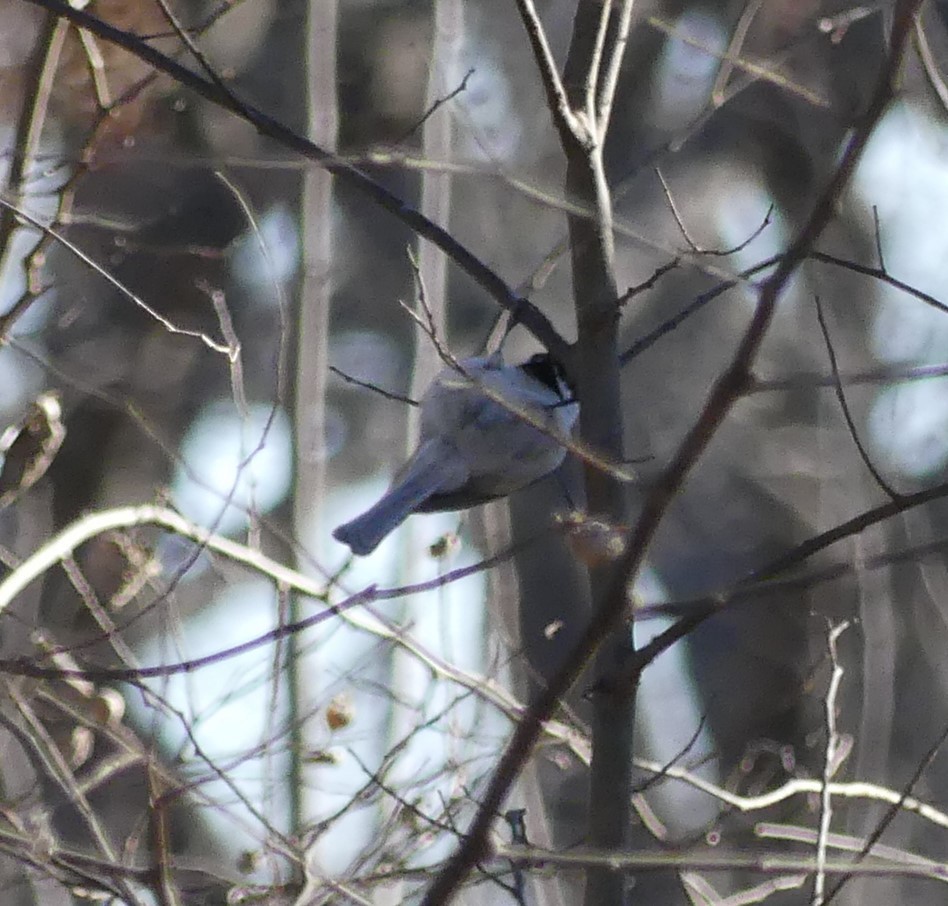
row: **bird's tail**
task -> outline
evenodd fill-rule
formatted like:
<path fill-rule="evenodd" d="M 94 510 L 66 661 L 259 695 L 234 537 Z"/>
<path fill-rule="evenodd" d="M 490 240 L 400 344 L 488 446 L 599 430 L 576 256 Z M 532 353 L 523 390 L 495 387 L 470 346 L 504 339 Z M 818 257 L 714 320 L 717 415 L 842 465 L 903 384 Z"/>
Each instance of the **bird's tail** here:
<path fill-rule="evenodd" d="M 421 445 L 388 492 L 365 513 L 338 527 L 332 534 L 335 539 L 348 545 L 355 555 L 365 555 L 372 552 L 388 534 L 392 532 L 427 499 L 440 491 L 452 489 L 464 481 L 466 474 L 459 474 L 463 469 L 453 451 L 445 451 L 439 441 L 431 440 Z"/>

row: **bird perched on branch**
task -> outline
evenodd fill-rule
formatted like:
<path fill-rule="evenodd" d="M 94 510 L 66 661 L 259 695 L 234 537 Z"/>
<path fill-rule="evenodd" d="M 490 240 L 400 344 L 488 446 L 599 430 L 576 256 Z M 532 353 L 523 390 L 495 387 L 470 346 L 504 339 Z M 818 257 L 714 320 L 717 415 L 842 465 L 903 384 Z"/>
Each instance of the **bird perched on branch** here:
<path fill-rule="evenodd" d="M 564 443 L 577 418 L 578 408 L 561 366 L 544 352 L 517 366 L 506 366 L 499 354 L 465 359 L 441 370 L 420 400 L 421 420 L 419 444 L 384 496 L 363 514 L 334 530 L 333 537 L 349 546 L 355 554 L 366 555 L 412 513 L 459 510 L 508 495 L 550 474 L 563 462 L 566 451 Z"/>

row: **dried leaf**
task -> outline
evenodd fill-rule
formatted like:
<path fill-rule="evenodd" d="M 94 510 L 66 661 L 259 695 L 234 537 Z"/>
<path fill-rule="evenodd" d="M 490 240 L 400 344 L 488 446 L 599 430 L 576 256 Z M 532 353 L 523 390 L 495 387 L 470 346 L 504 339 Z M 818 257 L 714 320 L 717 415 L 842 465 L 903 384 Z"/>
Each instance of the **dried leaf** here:
<path fill-rule="evenodd" d="M 65 437 L 65 427 L 63 423 L 60 402 L 56 393 L 50 392 L 39 396 L 19 423 L 9 426 L 0 436 L 0 452 L 3 456 L 3 463 L 0 469 L 0 508 L 8 506 L 35 484 L 45 474 L 60 448 Z"/>

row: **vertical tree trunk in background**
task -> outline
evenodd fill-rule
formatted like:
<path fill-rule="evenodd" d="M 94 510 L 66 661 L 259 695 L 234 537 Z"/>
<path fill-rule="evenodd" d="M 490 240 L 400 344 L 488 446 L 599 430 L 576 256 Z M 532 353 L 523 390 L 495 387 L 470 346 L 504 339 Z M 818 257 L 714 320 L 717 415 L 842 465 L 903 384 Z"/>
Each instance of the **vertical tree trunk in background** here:
<path fill-rule="evenodd" d="M 288 327 L 296 336 L 295 402 L 296 458 L 293 523 L 294 535 L 309 552 L 317 553 L 326 528 L 321 509 L 325 502 L 327 450 L 326 435 L 326 405 L 330 306 L 333 288 L 333 177 L 328 171 L 309 164 L 303 172 L 301 208 L 301 276 L 298 308 Z M 305 86 L 307 137 L 324 148 L 335 149 L 338 126 L 336 79 L 336 58 L 338 39 L 338 10 L 336 0 L 310 0 L 305 23 L 305 66 L 300 83 Z M 302 761 L 306 745 L 305 725 L 300 723 L 301 716 L 313 710 L 305 679 L 301 674 L 296 635 L 289 638 L 287 649 L 291 767 L 287 780 L 291 813 L 289 817 L 290 832 L 297 832 L 313 809 L 305 800 L 307 790 L 315 788 L 305 781 Z M 289 621 L 301 619 L 298 596 L 291 597 Z M 310 572 L 310 565 L 305 560 L 297 564 L 300 571 Z M 306 672 L 316 668 L 310 659 Z"/>

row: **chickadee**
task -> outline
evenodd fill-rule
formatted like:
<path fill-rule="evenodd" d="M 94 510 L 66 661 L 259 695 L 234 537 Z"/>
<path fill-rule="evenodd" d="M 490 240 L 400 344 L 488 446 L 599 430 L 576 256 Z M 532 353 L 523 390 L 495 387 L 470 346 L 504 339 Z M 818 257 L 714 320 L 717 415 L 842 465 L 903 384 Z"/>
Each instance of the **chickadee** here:
<path fill-rule="evenodd" d="M 566 382 L 563 370 L 546 352 L 518 366 L 505 366 L 499 354 L 460 360 L 460 370 L 448 366 L 438 374 L 421 399 L 420 439 L 415 451 L 396 476 L 389 491 L 364 514 L 334 530 L 332 537 L 348 545 L 356 555 L 368 554 L 412 513 L 460 510 L 510 494 L 552 473 L 564 460 L 566 449 L 555 437 L 566 437 L 576 422 L 579 408 Z M 514 413 L 519 411 L 548 428 L 543 432 Z"/>

